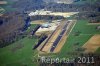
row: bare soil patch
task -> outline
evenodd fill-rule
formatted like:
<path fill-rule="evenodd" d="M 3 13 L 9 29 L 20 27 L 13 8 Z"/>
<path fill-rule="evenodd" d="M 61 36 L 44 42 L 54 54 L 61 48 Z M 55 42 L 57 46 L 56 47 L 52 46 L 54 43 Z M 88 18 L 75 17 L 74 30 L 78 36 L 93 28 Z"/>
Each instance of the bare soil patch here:
<path fill-rule="evenodd" d="M 35 20 L 37 21 L 32 21 L 31 24 L 42 24 L 47 23 L 43 20 Z"/>
<path fill-rule="evenodd" d="M 94 53 L 100 46 L 100 35 L 98 34 L 96 35 L 95 35 L 88 40 L 83 46 L 83 48 L 87 49 L 85 51 L 85 53 Z"/>

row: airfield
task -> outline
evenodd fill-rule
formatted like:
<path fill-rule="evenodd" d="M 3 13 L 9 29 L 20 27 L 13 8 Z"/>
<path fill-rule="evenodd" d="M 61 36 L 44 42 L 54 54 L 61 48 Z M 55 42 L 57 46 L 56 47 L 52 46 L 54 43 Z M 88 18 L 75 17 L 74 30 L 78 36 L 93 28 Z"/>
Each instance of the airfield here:
<path fill-rule="evenodd" d="M 72 22 L 67 25 L 71 25 L 73 27 L 69 27 L 69 30 L 65 30 L 64 34 L 63 34 L 61 39 L 60 40 L 60 41 L 56 46 L 55 50 L 52 52 L 50 52 L 50 46 L 51 45 L 51 47 L 53 47 L 53 42 L 52 45 L 51 44 L 48 46 L 46 45 L 49 43 L 48 41 L 44 47 L 46 47 L 41 50 L 43 51 L 40 51 L 40 49 L 41 47 L 36 48 L 38 49 L 32 50 L 32 49 L 37 43 L 38 42 L 38 38 L 34 37 L 34 35 L 31 39 L 30 36 L 31 35 L 26 35 L 28 36 L 24 38 L 6 47 L 2 48 L 0 48 L 0 66 L 22 66 L 26 65 L 31 66 L 38 66 L 38 62 L 37 64 L 36 60 L 37 59 L 43 56 L 50 57 L 57 57 L 61 58 L 66 57 L 75 57 L 79 55 L 80 53 L 84 53 L 85 51 L 89 50 L 89 49 L 88 47 L 88 49 L 84 48 L 85 45 L 89 45 L 87 46 L 91 47 L 90 49 L 95 49 L 96 50 L 93 50 L 93 53 L 100 53 L 100 43 L 96 41 L 96 43 L 98 44 L 94 45 L 95 43 L 94 44 L 90 44 L 91 42 L 92 41 L 96 39 L 100 40 L 99 37 L 100 39 L 99 34 L 100 36 L 100 30 L 96 29 L 97 26 L 100 26 L 100 24 L 94 24 L 96 25 L 92 24 L 90 25 L 88 21 L 89 20 L 78 20 L 74 22 L 74 19 Z M 66 21 L 60 21 L 64 23 L 58 25 L 62 27 L 55 28 L 57 29 L 55 33 L 59 33 L 57 34 L 53 35 L 49 41 L 53 41 L 53 39 L 52 38 L 58 37 L 60 33 L 60 31 L 61 33 L 65 24 L 66 25 L 68 21 L 69 20 L 64 20 Z M 29 32 L 35 28 L 37 24 L 40 23 L 42 24 L 46 22 L 42 21 L 42 23 L 38 21 L 38 23 L 33 23 L 35 24 L 32 23 L 30 27 L 27 31 L 28 32 Z M 45 40 L 41 45 L 45 43 L 47 41 Z M 51 32 L 47 35 L 50 36 L 52 32 Z M 95 47 L 97 48 L 92 48 L 94 46 L 94 47 Z M 67 29 L 67 28 L 68 27 L 64 28 Z M 98 35 L 97 37 L 95 36 Z M 62 24 L 63 26 L 61 26 Z M 54 36 L 56 37 L 53 37 Z M 79 50 L 80 49 L 82 50 Z"/>

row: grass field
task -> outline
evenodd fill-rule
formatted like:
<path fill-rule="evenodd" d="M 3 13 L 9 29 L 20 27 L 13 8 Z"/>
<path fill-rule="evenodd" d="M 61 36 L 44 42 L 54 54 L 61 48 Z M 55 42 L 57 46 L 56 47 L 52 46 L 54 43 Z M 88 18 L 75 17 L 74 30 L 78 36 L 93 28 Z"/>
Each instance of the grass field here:
<path fill-rule="evenodd" d="M 35 45 L 35 43 L 37 40 L 37 39 L 33 37 L 33 38 L 26 37 L 22 39 L 21 40 L 14 43 L 6 47 L 2 48 L 0 48 L 0 66 L 38 66 L 36 62 L 33 62 L 33 59 L 37 59 L 38 52 L 36 50 L 32 50 L 33 45 Z M 65 57 L 71 57 L 73 52 L 74 54 L 75 52 L 80 53 L 79 51 L 76 51 L 76 48 L 80 48 L 81 47 L 95 34 L 100 34 L 100 30 L 96 30 L 96 27 L 99 25 L 88 25 L 87 26 L 88 22 L 87 20 L 78 20 L 78 21 L 72 31 L 69 35 L 68 39 L 67 39 L 65 44 L 61 50 L 60 53 L 56 54 L 48 54 L 49 56 L 58 57 L 62 57 L 60 58 Z M 31 28 L 26 31 L 28 32 L 33 29 L 36 25 L 31 25 Z M 77 36 L 75 36 L 75 32 L 76 32 L 79 31 L 79 35 Z M 21 45 L 23 46 L 18 49 L 15 48 L 19 46 L 20 45 Z M 100 51 L 100 47 L 97 51 L 98 52 L 100 52 L 99 49 Z M 76 46 L 75 43 L 78 43 Z M 14 51 L 12 50 L 15 49 Z"/>
<path fill-rule="evenodd" d="M 80 0 L 80 1 L 73 3 L 75 4 L 79 4 L 90 3 L 92 4 L 96 2 L 96 1 L 100 1 L 98 0 Z"/>
<path fill-rule="evenodd" d="M 0 5 L 0 8 L 1 6 L 4 10 L 3 13 L 12 11 L 17 10 L 11 6 L 12 4 L 13 6 L 14 2 L 13 0 L 4 0 L 8 2 L 7 3 L 6 5 Z"/>
<path fill-rule="evenodd" d="M 35 43 L 37 40 L 37 39 L 33 37 L 33 38 L 26 37 L 22 39 L 21 40 L 14 43 L 6 47 L 2 48 L 0 48 L 0 66 L 32 66 L 34 65 L 33 61 L 34 57 L 35 54 L 36 56 L 37 52 L 36 50 L 32 50 L 33 45 L 35 45 Z M 19 46 L 18 45 L 23 45 L 23 46 L 17 49 L 15 48 Z M 32 24 L 31 29 L 35 27 L 35 25 L 33 25 Z"/>
<path fill-rule="evenodd" d="M 99 49 L 95 52 L 98 54 L 100 54 L 100 48 L 97 48 Z"/>
<path fill-rule="evenodd" d="M 94 34 L 100 34 L 100 30 L 96 30 L 96 27 L 99 25 L 88 25 L 87 26 L 88 22 L 87 20 L 78 20 L 78 21 L 70 34 L 67 40 L 66 41 L 66 42 L 61 51 L 58 55 L 58 57 L 68 57 L 73 55 L 73 53 L 77 52 L 75 53 L 79 53 L 79 51 L 76 51 L 76 48 L 79 48 L 83 46 Z M 76 32 L 79 31 L 80 32 L 78 36 L 73 35 L 76 33 L 74 32 Z M 79 43 L 76 45 L 74 44 Z"/>

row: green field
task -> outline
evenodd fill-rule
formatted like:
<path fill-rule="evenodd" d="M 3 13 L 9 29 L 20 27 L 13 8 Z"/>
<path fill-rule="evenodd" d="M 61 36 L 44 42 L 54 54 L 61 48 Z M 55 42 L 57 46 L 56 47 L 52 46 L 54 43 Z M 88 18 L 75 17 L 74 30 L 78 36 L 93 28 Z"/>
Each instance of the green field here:
<path fill-rule="evenodd" d="M 96 2 L 96 1 L 100 1 L 98 0 L 81 0 L 74 3 L 75 4 L 79 4 L 90 3 L 92 4 Z"/>
<path fill-rule="evenodd" d="M 87 26 L 88 22 L 87 20 L 78 20 L 78 21 L 70 34 L 67 40 L 66 41 L 66 42 L 63 47 L 61 51 L 58 55 L 58 57 L 66 57 L 73 56 L 73 52 L 74 53 L 79 53 L 83 51 L 78 51 L 75 49 L 80 48 L 85 44 L 83 43 L 85 43 L 95 34 L 100 34 L 100 30 L 97 30 L 96 27 L 100 25 L 88 25 Z M 77 35 L 76 37 L 75 32 L 77 32 L 78 31 L 79 33 L 78 37 Z M 78 45 L 75 45 L 76 44 Z M 76 54 L 74 54 L 74 55 L 75 55 Z"/>
<path fill-rule="evenodd" d="M 15 4 L 14 3 L 14 1 L 10 0 L 4 0 L 7 1 L 7 4 L 3 5 L 0 5 L 0 9 L 1 8 L 5 9 L 2 11 L 0 11 L 1 14 L 7 12 L 13 11 L 17 9 L 13 8 L 12 7 L 11 5 Z"/>
<path fill-rule="evenodd" d="M 99 49 L 95 52 L 98 54 L 100 54 L 100 48 L 97 48 Z"/>
<path fill-rule="evenodd" d="M 34 55 L 38 54 L 36 50 L 32 50 L 33 45 L 37 44 L 35 43 L 37 40 L 37 38 L 32 37 L 34 38 L 29 38 L 28 36 L 24 38 L 6 47 L 2 48 L 0 48 L 0 66 L 28 66 L 26 65 L 31 66 L 32 66 L 36 63 L 33 63 Z M 35 25 L 33 25 L 32 24 L 31 29 L 35 27 Z M 16 47 L 21 46 L 22 44 L 22 47 L 17 49 L 16 48 Z"/>
<path fill-rule="evenodd" d="M 33 37 L 34 38 L 29 38 L 29 36 L 26 37 L 6 47 L 2 48 L 0 48 L 0 66 L 38 66 L 36 62 L 33 61 L 33 59 L 37 59 L 38 52 L 36 50 L 32 50 L 33 45 L 35 45 L 37 41 L 37 38 Z M 68 39 L 67 39 L 65 44 L 61 50 L 61 52 L 57 54 L 51 54 L 48 56 L 59 57 L 61 58 L 66 57 L 70 57 L 75 56 L 71 54 L 74 53 L 79 53 L 83 51 L 76 51 L 76 48 L 79 48 L 83 46 L 86 41 L 88 41 L 88 39 L 89 39 L 95 34 L 100 34 L 100 30 L 98 30 L 95 28 L 99 25 L 88 25 L 87 26 L 88 22 L 87 20 L 78 20 L 76 24 L 73 29 L 69 35 Z M 31 28 L 27 30 L 27 32 L 31 32 L 29 31 L 31 30 L 37 25 L 31 25 Z M 19 46 L 22 45 L 22 47 L 18 49 L 15 48 Z M 77 36 L 74 34 L 77 32 L 79 32 Z M 74 44 L 79 43 L 76 45 Z M 100 49 L 96 50 L 99 51 Z"/>

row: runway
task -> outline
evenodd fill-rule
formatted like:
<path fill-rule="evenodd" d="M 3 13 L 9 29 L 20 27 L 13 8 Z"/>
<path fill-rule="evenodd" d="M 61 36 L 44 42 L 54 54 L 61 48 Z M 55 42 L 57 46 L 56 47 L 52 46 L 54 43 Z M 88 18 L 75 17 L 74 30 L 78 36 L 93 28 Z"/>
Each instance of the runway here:
<path fill-rule="evenodd" d="M 66 32 L 67 28 L 66 28 L 69 24 L 69 22 L 67 21 L 62 21 L 58 27 L 57 27 L 55 31 L 53 31 L 44 44 L 40 50 L 47 53 L 53 52 L 60 40 L 65 32 Z"/>

